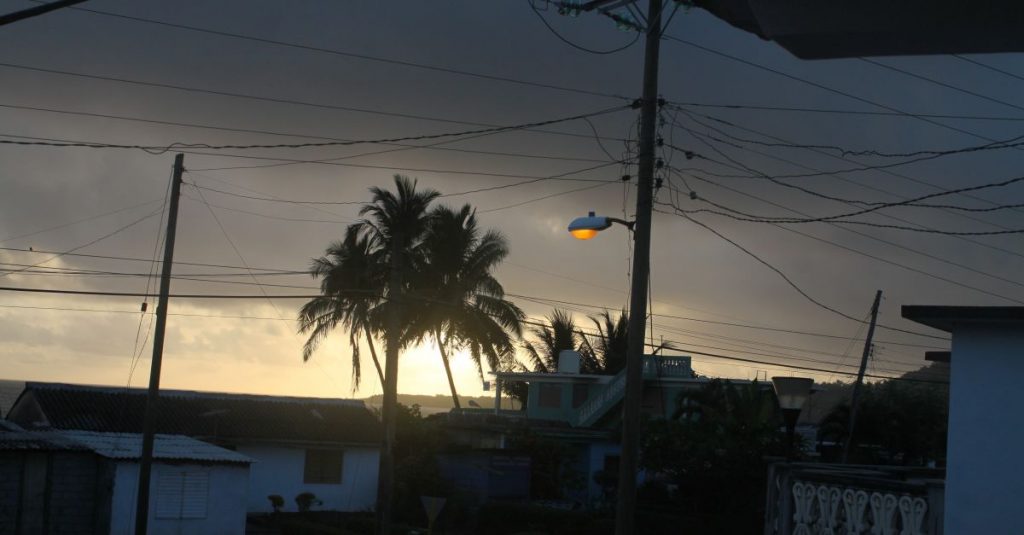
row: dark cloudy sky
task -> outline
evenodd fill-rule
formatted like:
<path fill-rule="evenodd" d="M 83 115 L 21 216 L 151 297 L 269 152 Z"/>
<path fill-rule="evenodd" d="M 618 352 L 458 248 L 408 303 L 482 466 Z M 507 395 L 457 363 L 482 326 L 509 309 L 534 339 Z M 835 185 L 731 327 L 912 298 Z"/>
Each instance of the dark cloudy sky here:
<path fill-rule="evenodd" d="M 122 144 L 266 144 L 426 135 L 573 116 L 621 105 L 622 99 L 524 85 L 200 32 L 66 8 L 0 30 L 0 140 L 18 136 Z M 883 112 L 847 114 L 688 106 L 665 110 L 660 134 L 668 143 L 706 157 L 689 160 L 667 147 L 661 156 L 685 178 L 667 173 L 658 199 L 666 203 L 689 189 L 720 206 L 761 216 L 829 216 L 857 208 L 744 175 L 743 168 L 774 177 L 901 162 L 905 159 L 756 144 L 777 141 L 893 153 L 957 149 L 1024 134 L 1024 60 L 1019 54 L 878 59 L 892 70 L 857 59 L 805 61 L 697 10 L 679 10 L 667 33 L 720 54 L 671 40 L 663 42 L 661 94 L 674 103 Z M 634 98 L 639 95 L 643 40 L 619 53 L 598 55 L 571 48 L 546 29 L 526 1 L 369 2 L 199 1 L 174 2 L 93 0 L 86 9 L 326 49 Z M 654 219 L 652 278 L 656 337 L 680 348 L 765 362 L 747 363 L 694 355 L 694 368 L 708 375 L 738 377 L 791 373 L 824 379 L 848 377 L 781 368 L 776 363 L 853 372 L 865 330 L 803 298 L 776 273 L 717 236 L 676 215 L 658 213 Z M 626 138 L 635 138 L 636 111 L 625 110 L 591 119 L 604 148 L 584 121 L 467 139 L 434 147 L 359 156 L 397 146 L 186 151 L 187 182 L 250 197 L 347 202 L 365 201 L 370 186 L 388 186 L 395 171 L 417 177 L 421 186 L 456 193 L 579 171 L 627 156 Z M 901 304 L 1021 304 L 1024 251 L 1018 236 L 948 236 L 858 225 L 750 223 L 705 213 L 694 217 L 771 263 L 814 299 L 854 317 L 866 317 L 876 288 L 886 292 L 879 321 L 889 326 L 941 335 L 899 318 Z M 473 203 L 484 225 L 504 232 L 512 250 L 498 277 L 532 318 L 543 317 L 560 300 L 586 325 L 591 304 L 618 309 L 626 303 L 628 242 L 624 229 L 614 227 L 589 243 L 573 241 L 564 230 L 568 220 L 589 210 L 631 218 L 634 196 L 617 178 L 636 169 L 616 164 L 555 179 L 445 198 L 447 203 Z M 81 247 L 160 208 L 174 153 L 3 145 L 0 151 L 0 247 L 59 252 Z M 173 304 L 163 384 L 178 388 L 333 396 L 351 394 L 346 336 L 334 336 L 309 364 L 302 364 L 294 319 L 299 300 L 179 301 Z M 4 377 L 125 385 L 136 346 L 147 338 L 148 317 L 139 329 L 138 298 L 39 296 L 3 291 L 0 296 L 0 375 Z M 175 260 L 283 270 L 303 270 L 357 215 L 358 205 L 310 205 L 261 201 L 205 190 L 206 207 L 193 187 L 184 188 Z M 892 202 L 950 189 L 1002 181 L 1021 174 L 1018 148 L 952 155 L 884 169 L 779 179 L 823 195 L 864 202 Z M 26 272 L 3 275 L 0 287 L 145 291 L 147 278 L 69 274 L 83 269 L 148 274 L 150 263 L 66 255 Z M 965 232 L 1024 228 L 1019 209 L 971 213 L 899 206 L 855 219 L 863 222 Z M 947 347 L 946 341 L 882 329 L 871 372 L 895 375 L 922 365 L 924 346 Z M 541 15 L 569 41 L 594 49 L 617 49 L 633 38 L 602 16 L 560 17 L 550 9 Z M 76 253 L 151 259 L 160 224 L 155 216 Z M 426 345 L 403 355 L 400 391 L 422 393 L 446 391 L 437 353 Z M 1015 185 L 934 199 L 932 203 L 976 207 L 1022 202 L 1024 187 Z M 258 294 L 256 285 L 175 280 L 175 292 Z M 257 276 L 267 294 L 302 293 L 316 284 L 305 276 Z M 478 374 L 462 354 L 456 359 L 457 385 L 466 395 L 482 392 Z M 3 269 L 18 270 L 54 256 L 2 249 Z M 254 283 L 243 271 L 180 264 L 177 275 L 237 274 L 218 280 Z M 146 345 L 131 384 L 145 384 L 150 349 Z M 30 2 L 1 0 L 0 12 L 24 9 Z M 714 208 L 681 194 L 680 208 Z M 357 394 L 380 392 L 371 374 Z M 123 209 L 128 209 L 42 233 L 37 231 Z M 274 160 L 334 160 L 333 165 Z M 124 118 L 215 127 L 156 124 Z"/>

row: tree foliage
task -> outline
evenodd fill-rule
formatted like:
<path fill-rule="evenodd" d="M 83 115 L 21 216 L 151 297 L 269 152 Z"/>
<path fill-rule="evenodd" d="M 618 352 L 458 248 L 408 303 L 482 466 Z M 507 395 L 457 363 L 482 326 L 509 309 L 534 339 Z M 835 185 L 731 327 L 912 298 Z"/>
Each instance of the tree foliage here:
<path fill-rule="evenodd" d="M 850 462 L 873 464 L 927 465 L 930 460 L 941 464 L 945 460 L 948 416 L 948 386 L 896 380 L 863 385 L 855 427 Z M 819 440 L 841 444 L 847 439 L 850 407 L 848 403 L 841 403 L 831 410 L 820 423 Z"/>
<path fill-rule="evenodd" d="M 703 513 L 747 514 L 758 511 L 762 506 L 759 501 L 763 491 L 767 456 L 784 454 L 785 448 L 784 434 L 779 431 L 781 422 L 774 393 L 759 382 L 741 385 L 714 379 L 699 390 L 680 394 L 672 418 L 648 421 L 643 437 L 641 465 L 646 470 L 663 478 L 678 489 L 673 498 L 676 506 Z"/>

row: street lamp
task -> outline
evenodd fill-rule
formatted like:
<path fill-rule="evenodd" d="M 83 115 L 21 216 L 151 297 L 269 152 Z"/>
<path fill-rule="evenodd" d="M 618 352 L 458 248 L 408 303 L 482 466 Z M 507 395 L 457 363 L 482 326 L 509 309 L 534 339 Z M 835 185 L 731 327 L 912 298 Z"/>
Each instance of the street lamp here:
<path fill-rule="evenodd" d="M 789 377 L 773 377 L 772 381 L 779 405 L 782 410 L 787 431 L 790 455 L 794 452 L 795 428 L 801 410 L 811 394 L 813 380 L 809 378 Z"/>
<path fill-rule="evenodd" d="M 626 221 L 621 219 L 603 216 L 596 216 L 594 211 L 590 211 L 588 216 L 575 218 L 568 226 L 568 231 L 576 238 L 582 240 L 587 240 L 591 239 L 597 235 L 597 233 L 608 228 L 614 223 L 623 225 L 632 230 L 634 226 L 635 222 Z"/>

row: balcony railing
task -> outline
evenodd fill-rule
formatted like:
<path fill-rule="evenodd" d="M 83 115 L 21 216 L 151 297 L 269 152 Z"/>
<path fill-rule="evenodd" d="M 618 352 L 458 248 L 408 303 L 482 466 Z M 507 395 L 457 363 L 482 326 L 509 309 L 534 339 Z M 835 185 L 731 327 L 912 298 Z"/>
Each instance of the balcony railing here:
<path fill-rule="evenodd" d="M 942 470 L 893 467 L 790 463 L 777 463 L 769 469 L 764 535 L 942 535 L 944 475 Z"/>
<path fill-rule="evenodd" d="M 661 377 L 676 377 L 693 378 L 691 363 L 690 357 L 668 357 L 645 355 L 643 363 L 643 374 L 646 379 Z"/>

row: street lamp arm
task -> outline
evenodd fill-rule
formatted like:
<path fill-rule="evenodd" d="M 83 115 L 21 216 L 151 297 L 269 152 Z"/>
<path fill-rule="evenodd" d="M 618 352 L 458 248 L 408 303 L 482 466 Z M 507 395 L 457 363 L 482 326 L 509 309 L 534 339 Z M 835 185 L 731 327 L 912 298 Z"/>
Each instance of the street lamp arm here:
<path fill-rule="evenodd" d="M 616 223 L 622 225 L 626 227 L 631 231 L 633 230 L 636 223 L 636 221 L 629 221 L 621 219 L 609 217 L 606 217 L 606 220 L 611 223 Z"/>

